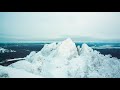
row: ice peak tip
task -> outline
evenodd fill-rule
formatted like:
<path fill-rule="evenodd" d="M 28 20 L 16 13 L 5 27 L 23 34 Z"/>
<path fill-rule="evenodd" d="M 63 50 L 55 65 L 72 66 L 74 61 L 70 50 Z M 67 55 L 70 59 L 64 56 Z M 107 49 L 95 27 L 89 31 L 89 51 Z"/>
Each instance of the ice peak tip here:
<path fill-rule="evenodd" d="M 85 48 L 86 49 L 90 47 L 85 43 L 83 43 L 82 46 L 83 50 Z"/>
<path fill-rule="evenodd" d="M 73 42 L 71 38 L 68 38 L 64 41 L 69 41 Z"/>
<path fill-rule="evenodd" d="M 83 47 L 87 47 L 89 46 L 85 43 L 83 43 L 82 45 Z"/>

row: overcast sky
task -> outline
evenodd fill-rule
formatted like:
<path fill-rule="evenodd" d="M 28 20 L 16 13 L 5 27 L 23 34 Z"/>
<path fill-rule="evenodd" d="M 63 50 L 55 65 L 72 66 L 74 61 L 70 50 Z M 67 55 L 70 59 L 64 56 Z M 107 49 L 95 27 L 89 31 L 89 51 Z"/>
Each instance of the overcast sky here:
<path fill-rule="evenodd" d="M 96 41 L 103 40 L 120 40 L 120 12 L 0 12 L 0 41 L 19 41 L 19 40 L 23 41 L 50 40 L 56 40 L 63 39 L 69 37 L 79 41 L 93 41 L 98 40 Z"/>

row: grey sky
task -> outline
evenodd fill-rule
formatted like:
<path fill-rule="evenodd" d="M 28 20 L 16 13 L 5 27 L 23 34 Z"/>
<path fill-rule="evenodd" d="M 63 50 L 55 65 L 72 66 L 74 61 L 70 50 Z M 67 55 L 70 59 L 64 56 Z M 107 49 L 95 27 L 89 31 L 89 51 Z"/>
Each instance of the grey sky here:
<path fill-rule="evenodd" d="M 120 13 L 118 12 L 0 12 L 0 41 L 19 41 L 17 40 L 25 41 L 48 40 L 56 40 L 63 39 L 69 37 L 79 41 L 87 41 L 112 40 L 120 40 Z"/>

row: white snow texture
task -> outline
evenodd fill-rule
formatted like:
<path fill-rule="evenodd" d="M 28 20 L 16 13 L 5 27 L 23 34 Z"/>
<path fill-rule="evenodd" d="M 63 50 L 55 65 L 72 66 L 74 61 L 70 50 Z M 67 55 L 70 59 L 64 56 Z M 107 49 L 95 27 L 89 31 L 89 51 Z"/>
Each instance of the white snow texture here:
<path fill-rule="evenodd" d="M 69 38 L 62 42 L 49 44 L 44 45 L 44 46 L 41 51 L 37 52 L 37 53 L 33 51 L 27 57 L 26 55 L 26 60 L 19 61 L 10 65 L 6 67 L 0 66 L 0 77 L 5 78 L 120 78 L 120 60 L 109 55 L 105 55 L 105 56 L 99 53 L 98 51 L 94 50 L 86 44 L 83 44 L 81 48 L 79 47 L 81 46 L 76 47 L 75 43 Z"/>

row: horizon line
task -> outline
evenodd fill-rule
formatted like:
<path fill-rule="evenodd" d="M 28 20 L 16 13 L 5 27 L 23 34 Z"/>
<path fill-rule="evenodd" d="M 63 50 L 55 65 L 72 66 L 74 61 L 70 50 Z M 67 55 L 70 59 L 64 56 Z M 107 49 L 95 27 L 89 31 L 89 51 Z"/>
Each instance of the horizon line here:
<path fill-rule="evenodd" d="M 51 41 L 47 40 L 49 41 L 45 40 L 43 41 L 0 41 L 0 43 L 48 43 L 57 42 L 61 42 L 65 40 L 52 40 L 54 41 L 50 40 Z M 120 43 L 120 41 L 77 41 L 73 40 L 73 42 L 78 43 L 85 43 L 83 42 L 88 43 L 95 43 L 93 42 L 98 43 Z"/>

